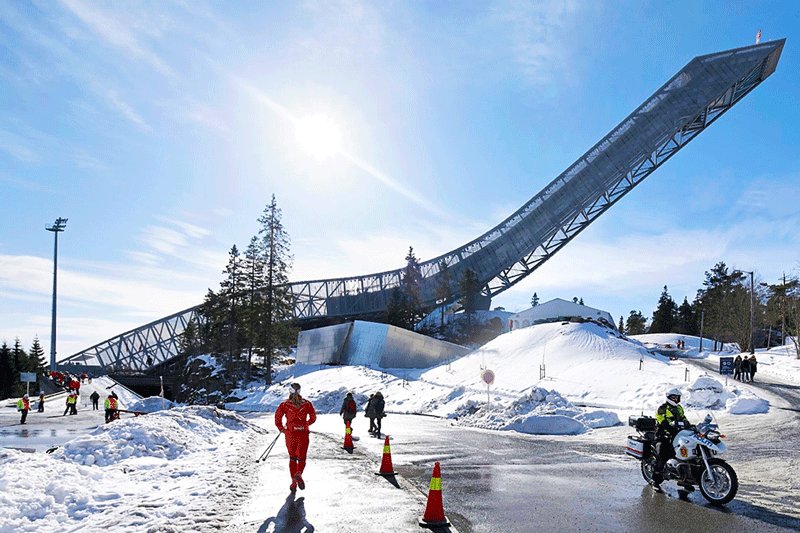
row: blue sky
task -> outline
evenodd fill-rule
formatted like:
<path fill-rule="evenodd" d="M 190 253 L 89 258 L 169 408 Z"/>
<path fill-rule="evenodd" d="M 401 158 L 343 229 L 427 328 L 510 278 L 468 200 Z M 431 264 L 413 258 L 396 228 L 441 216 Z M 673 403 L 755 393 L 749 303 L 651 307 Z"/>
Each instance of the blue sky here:
<path fill-rule="evenodd" d="M 619 317 L 636 308 L 649 317 L 665 283 L 676 300 L 693 297 L 706 271 L 721 260 L 771 281 L 798 268 L 800 165 L 796 152 L 800 139 L 800 81 L 795 35 L 800 27 L 800 11 L 795 2 L 426 2 L 102 2 L 62 1 L 0 2 L 0 339 L 28 344 L 37 333 L 49 353 L 53 238 L 43 227 L 60 216 L 70 219 L 59 240 L 59 356 L 65 356 L 121 332 L 200 302 L 208 287 L 216 288 L 231 244 L 244 247 L 257 229 L 256 220 L 274 192 L 293 243 L 295 281 L 367 273 L 400 267 L 410 244 L 424 260 L 458 247 L 492 227 L 528 200 L 695 56 L 753 43 L 759 27 L 765 40 L 788 37 L 777 72 L 530 277 L 494 300 L 494 305 L 521 311 L 535 290 L 543 300 L 576 296 Z"/>

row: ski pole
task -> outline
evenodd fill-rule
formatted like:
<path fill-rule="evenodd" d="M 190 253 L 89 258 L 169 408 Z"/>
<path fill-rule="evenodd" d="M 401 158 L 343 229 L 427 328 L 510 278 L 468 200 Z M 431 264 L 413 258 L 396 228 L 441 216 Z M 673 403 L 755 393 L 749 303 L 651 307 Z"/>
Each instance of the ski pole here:
<path fill-rule="evenodd" d="M 276 437 L 256 461 L 256 462 L 265 461 L 280 436 L 280 431 L 276 436 Z"/>

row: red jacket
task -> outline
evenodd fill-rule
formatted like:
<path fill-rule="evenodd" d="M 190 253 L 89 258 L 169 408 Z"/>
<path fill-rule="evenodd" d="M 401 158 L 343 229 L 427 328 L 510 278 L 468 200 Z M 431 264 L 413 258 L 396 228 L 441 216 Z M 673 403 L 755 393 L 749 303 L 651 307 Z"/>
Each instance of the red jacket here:
<path fill-rule="evenodd" d="M 281 431 L 308 431 L 308 427 L 316 421 L 316 413 L 312 404 L 308 401 L 303 399 L 300 405 L 296 405 L 292 400 L 287 400 L 281 403 L 275 413 L 275 425 Z M 283 417 L 286 416 L 286 426 L 283 425 Z"/>

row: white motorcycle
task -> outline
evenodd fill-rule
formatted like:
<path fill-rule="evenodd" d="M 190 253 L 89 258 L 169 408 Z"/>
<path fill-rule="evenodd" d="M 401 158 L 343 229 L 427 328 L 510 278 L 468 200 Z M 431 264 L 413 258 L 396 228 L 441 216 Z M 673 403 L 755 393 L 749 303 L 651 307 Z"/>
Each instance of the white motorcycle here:
<path fill-rule="evenodd" d="M 684 425 L 671 442 L 675 451 L 675 458 L 667 461 L 662 473 L 664 480 L 676 480 L 679 484 L 689 488 L 698 486 L 703 496 L 713 505 L 724 505 L 734 498 L 738 490 L 738 478 L 733 468 L 725 461 L 717 457 L 727 450 L 721 439 L 725 437 L 718 430 L 718 425 L 713 423 L 711 415 L 707 415 L 702 423 L 695 426 Z M 629 436 L 625 450 L 626 454 L 640 460 L 642 474 L 647 483 L 652 483 L 657 459 L 656 445 L 656 419 L 648 416 L 630 416 L 628 424 L 637 430 L 639 436 Z"/>

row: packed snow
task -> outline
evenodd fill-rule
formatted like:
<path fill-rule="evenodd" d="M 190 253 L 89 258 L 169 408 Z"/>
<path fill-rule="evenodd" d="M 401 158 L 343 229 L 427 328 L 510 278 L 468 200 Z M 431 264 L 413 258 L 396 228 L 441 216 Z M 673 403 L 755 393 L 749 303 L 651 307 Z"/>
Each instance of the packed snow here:
<path fill-rule="evenodd" d="M 73 439 L 51 454 L 27 454 L 12 450 L 0 450 L 0 507 L 4 510 L 0 517 L 0 531 L 62 531 L 74 529 L 97 531 L 173 531 L 182 524 L 186 526 L 196 522 L 189 502 L 203 502 L 203 507 L 212 507 L 217 491 L 225 489 L 224 457 L 229 453 L 241 452 L 248 439 L 264 432 L 235 414 L 209 407 L 184 407 L 103 425 L 90 433 Z M 208 509 L 195 509 L 197 513 L 208 513 Z"/>
<path fill-rule="evenodd" d="M 320 413 L 338 413 L 345 393 L 351 391 L 362 410 L 372 393 L 381 390 L 386 400 L 386 412 L 427 414 L 452 419 L 460 425 L 537 434 L 579 434 L 589 430 L 619 424 L 620 414 L 634 410 L 653 410 L 663 402 L 665 391 L 675 386 L 687 389 L 688 409 L 727 409 L 734 413 L 765 413 L 770 404 L 739 385 L 724 386 L 710 377 L 699 376 L 683 362 L 650 352 L 641 342 L 628 340 L 612 329 L 588 322 L 542 324 L 508 332 L 452 363 L 422 370 L 369 368 L 354 366 L 328 367 L 297 365 L 281 370 L 274 385 L 266 389 L 258 386 L 236 393 L 245 400 L 227 405 L 230 409 L 246 411 L 274 411 L 287 394 L 286 385 L 294 380 L 302 383 L 304 396 L 311 400 Z M 497 378 L 489 387 L 480 379 L 483 369 L 491 369 Z M 700 339 L 686 337 L 687 348 Z"/>
<path fill-rule="evenodd" d="M 167 399 L 157 396 L 144 398 L 132 403 L 126 407 L 126 410 L 144 413 L 151 413 L 176 407 L 178 404 Z"/>

